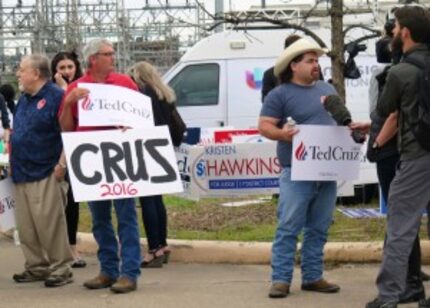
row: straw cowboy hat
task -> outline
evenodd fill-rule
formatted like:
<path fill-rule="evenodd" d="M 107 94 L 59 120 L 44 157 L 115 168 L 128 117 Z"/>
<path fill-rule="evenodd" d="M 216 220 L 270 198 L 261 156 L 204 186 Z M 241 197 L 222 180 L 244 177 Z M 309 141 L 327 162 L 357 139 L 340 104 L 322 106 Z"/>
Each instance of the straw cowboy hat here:
<path fill-rule="evenodd" d="M 321 48 L 317 43 L 308 40 L 303 37 L 295 42 L 285 49 L 278 58 L 275 64 L 274 71 L 275 77 L 279 77 L 282 72 L 287 69 L 288 66 L 293 59 L 302 54 L 310 52 L 315 52 L 319 57 L 328 52 L 327 48 Z"/>

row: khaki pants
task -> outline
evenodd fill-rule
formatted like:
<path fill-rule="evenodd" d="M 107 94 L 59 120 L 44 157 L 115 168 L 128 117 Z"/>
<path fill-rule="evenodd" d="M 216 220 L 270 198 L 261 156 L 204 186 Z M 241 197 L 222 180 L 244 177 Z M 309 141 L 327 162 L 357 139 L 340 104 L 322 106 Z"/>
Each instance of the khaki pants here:
<path fill-rule="evenodd" d="M 68 242 L 67 231 L 64 211 L 66 202 L 67 183 L 64 181 L 58 183 L 53 174 L 44 179 L 36 182 L 22 183 L 15 184 L 16 217 L 22 249 L 25 259 L 25 269 L 38 276 L 42 276 L 57 275 L 61 276 L 68 275 L 70 271 L 70 265 L 73 260 Z"/>

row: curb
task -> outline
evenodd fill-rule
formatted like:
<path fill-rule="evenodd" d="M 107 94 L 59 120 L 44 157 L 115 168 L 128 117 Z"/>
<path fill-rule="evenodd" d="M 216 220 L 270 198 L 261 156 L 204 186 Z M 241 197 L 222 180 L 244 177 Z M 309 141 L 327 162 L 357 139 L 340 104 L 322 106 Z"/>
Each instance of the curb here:
<path fill-rule="evenodd" d="M 240 264 L 270 264 L 271 250 L 272 243 L 250 242 L 214 241 L 186 240 L 173 240 L 168 240 L 172 253 L 170 257 L 172 261 L 184 263 L 199 263 L 212 264 L 217 263 Z M 383 242 L 330 242 L 325 245 L 324 254 L 324 258 L 325 262 L 336 263 L 368 263 L 381 261 Z M 97 252 L 97 245 L 92 234 L 88 233 L 78 233 L 78 250 L 83 253 L 94 254 Z M 421 241 L 422 264 L 430 264 L 430 241 Z M 141 245 L 146 251 L 146 239 L 141 238 Z"/>

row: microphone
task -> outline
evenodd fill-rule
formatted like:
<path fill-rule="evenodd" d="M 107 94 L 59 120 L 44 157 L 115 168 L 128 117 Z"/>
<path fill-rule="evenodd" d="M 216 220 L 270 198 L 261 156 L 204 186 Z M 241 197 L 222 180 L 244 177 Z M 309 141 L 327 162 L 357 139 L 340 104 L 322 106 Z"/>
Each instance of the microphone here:
<path fill-rule="evenodd" d="M 346 106 L 342 101 L 340 97 L 336 95 L 330 95 L 325 98 L 323 104 L 325 109 L 332 117 L 339 126 L 348 126 L 352 121 L 351 113 L 349 111 Z M 351 136 L 356 143 L 364 143 L 365 139 L 366 139 L 365 135 L 358 130 L 352 130 Z"/>

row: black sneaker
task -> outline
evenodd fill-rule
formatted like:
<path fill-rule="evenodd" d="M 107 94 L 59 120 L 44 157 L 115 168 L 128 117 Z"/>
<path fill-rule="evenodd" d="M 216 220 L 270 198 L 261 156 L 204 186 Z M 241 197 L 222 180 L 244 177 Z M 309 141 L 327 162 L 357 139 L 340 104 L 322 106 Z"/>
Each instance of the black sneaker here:
<path fill-rule="evenodd" d="M 83 268 L 87 266 L 87 264 L 85 260 L 79 259 L 75 261 L 74 261 L 71 266 L 71 268 Z"/>
<path fill-rule="evenodd" d="M 430 298 L 422 300 L 419 303 L 418 307 L 421 308 L 430 308 Z"/>
<path fill-rule="evenodd" d="M 422 271 L 421 272 L 420 274 L 422 281 L 430 281 L 430 275 Z"/>
<path fill-rule="evenodd" d="M 397 302 L 384 302 L 380 300 L 378 299 L 380 298 L 375 298 L 373 301 L 369 302 L 366 304 L 366 308 L 397 308 Z"/>
<path fill-rule="evenodd" d="M 407 282 L 405 291 L 401 295 L 399 299 L 399 303 L 407 303 L 418 302 L 425 299 L 425 290 L 422 281 L 418 279 L 414 280 L 411 279 Z"/>
<path fill-rule="evenodd" d="M 65 285 L 73 282 L 73 274 L 70 272 L 64 276 L 54 275 L 49 276 L 45 281 L 45 286 L 48 287 L 57 287 Z"/>
<path fill-rule="evenodd" d="M 14 274 L 13 276 L 13 280 L 18 283 L 26 283 L 33 282 L 42 281 L 46 280 L 46 276 L 41 276 L 32 274 L 31 272 L 26 270 L 26 271 L 23 272 L 18 274 Z"/>

